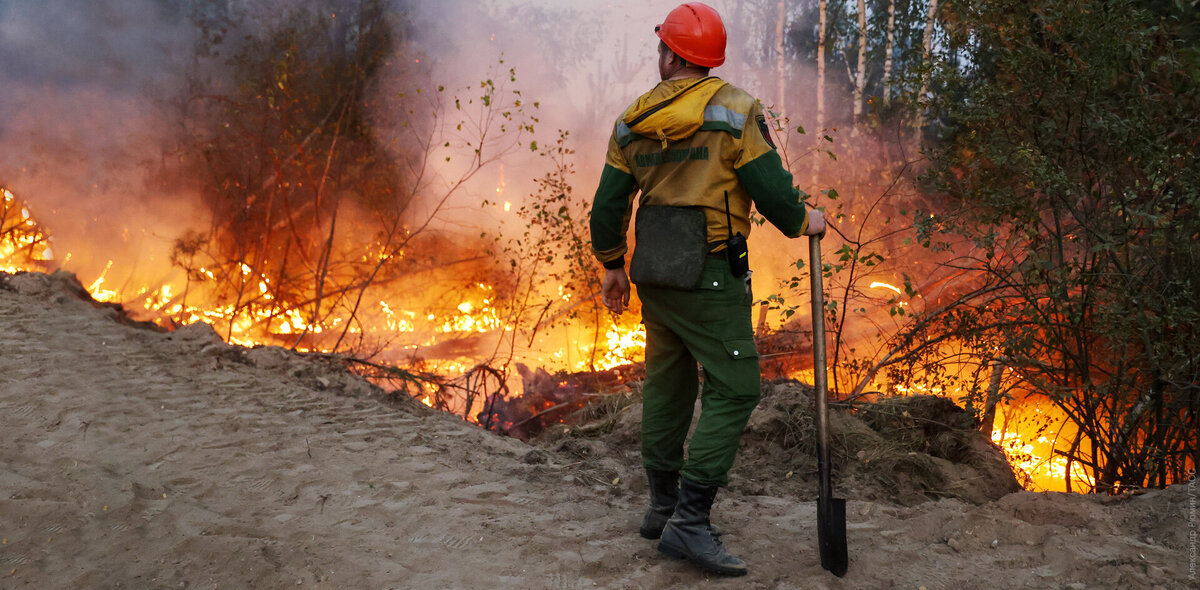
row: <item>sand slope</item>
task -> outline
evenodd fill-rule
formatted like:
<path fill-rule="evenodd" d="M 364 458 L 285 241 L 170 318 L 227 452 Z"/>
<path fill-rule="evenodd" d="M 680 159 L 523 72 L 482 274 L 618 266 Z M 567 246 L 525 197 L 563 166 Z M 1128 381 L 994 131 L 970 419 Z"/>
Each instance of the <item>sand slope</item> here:
<path fill-rule="evenodd" d="M 726 529 L 725 544 L 749 561 L 752 574 L 739 580 L 709 576 L 661 555 L 635 533 L 645 487 L 635 470 L 619 466 L 602 471 L 570 454 L 495 436 L 419 406 L 388 402 L 366 385 L 331 366 L 268 347 L 251 351 L 225 346 L 204 326 L 162 333 L 118 323 L 116 312 L 77 298 L 66 277 L 24 274 L 0 279 L 0 588 L 46 588 L 733 588 L 1195 588 L 1187 570 L 1194 547 L 1186 509 L 1197 488 L 1183 486 L 1114 501 L 1062 494 L 1014 493 L 980 507 L 949 499 L 908 507 L 849 499 L 851 572 L 840 580 L 820 570 L 815 549 L 815 504 L 804 499 L 725 493 L 718 501 L 716 520 Z"/>

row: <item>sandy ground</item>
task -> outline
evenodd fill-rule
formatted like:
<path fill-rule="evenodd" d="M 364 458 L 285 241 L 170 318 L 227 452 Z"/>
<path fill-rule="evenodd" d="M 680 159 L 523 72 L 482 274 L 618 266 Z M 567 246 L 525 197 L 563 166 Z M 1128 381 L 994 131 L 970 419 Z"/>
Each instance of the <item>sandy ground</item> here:
<path fill-rule="evenodd" d="M 501 438 L 425 408 L 386 402 L 364 384 L 320 363 L 271 349 L 247 351 L 220 344 L 208 328 L 190 328 L 167 334 L 121 324 L 111 309 L 98 308 L 64 290 L 64 281 L 39 275 L 0 276 L 0 588 L 810 588 L 1196 588 L 1195 567 L 1195 485 L 1114 499 L 1018 492 L 979 506 L 947 499 L 908 507 L 849 499 L 850 572 L 840 580 L 820 569 L 815 544 L 815 504 L 809 499 L 728 493 L 720 495 L 714 517 L 726 531 L 725 544 L 751 564 L 747 578 L 713 577 L 657 553 L 653 543 L 636 536 L 645 486 L 634 469 L 600 473 L 572 454 Z"/>

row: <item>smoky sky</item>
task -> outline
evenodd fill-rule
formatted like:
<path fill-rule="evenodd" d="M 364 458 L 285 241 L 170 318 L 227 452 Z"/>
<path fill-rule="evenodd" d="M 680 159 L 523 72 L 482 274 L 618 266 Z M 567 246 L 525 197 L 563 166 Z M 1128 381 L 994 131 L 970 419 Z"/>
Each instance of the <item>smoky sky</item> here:
<path fill-rule="evenodd" d="M 184 16 L 165 2 L 134 0 L 88 2 L 60 0 L 6 0 L 0 8 L 0 181 L 28 203 L 34 214 L 52 233 L 55 254 L 60 258 L 69 252 L 80 268 L 92 270 L 115 258 L 130 260 L 125 269 L 141 266 L 163 253 L 190 207 L 186 194 L 147 185 L 150 171 L 169 153 L 171 128 L 163 109 L 164 101 L 179 86 L 194 38 Z"/>

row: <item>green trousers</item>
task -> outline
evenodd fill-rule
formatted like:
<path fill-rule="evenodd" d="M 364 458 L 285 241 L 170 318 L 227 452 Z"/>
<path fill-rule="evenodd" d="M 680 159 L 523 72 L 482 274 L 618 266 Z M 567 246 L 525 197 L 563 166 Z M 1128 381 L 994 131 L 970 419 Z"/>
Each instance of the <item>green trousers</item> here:
<path fill-rule="evenodd" d="M 643 389 L 642 444 L 643 464 L 647 470 L 681 471 L 683 476 L 706 486 L 727 486 L 728 472 L 733 463 L 743 429 L 760 397 L 760 373 L 750 314 L 751 297 L 743 280 L 733 278 L 725 260 L 711 257 L 707 259 L 700 288 L 691 291 L 637 286 L 646 332 L 646 376 Z M 684 458 L 684 446 L 699 389 L 697 362 L 702 366 L 704 378 L 700 417 Z"/>

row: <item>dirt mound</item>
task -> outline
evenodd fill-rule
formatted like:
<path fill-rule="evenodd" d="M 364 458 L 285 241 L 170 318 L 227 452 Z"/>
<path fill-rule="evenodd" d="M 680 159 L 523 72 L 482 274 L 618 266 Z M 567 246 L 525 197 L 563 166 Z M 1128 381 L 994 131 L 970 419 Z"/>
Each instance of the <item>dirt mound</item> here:
<path fill-rule="evenodd" d="M 835 407 L 830 414 L 831 442 L 835 487 L 842 496 L 907 505 L 943 498 L 956 498 L 978 505 L 1021 489 L 1000 450 L 975 428 L 969 414 L 946 399 L 920 396 L 856 405 L 852 410 Z M 739 457 L 731 473 L 731 489 L 746 494 L 810 498 L 815 495 L 817 482 L 815 410 L 811 388 L 793 380 L 782 380 L 763 384 L 763 396 L 744 433 Z M 572 439 L 589 438 L 589 461 L 602 471 L 636 473 L 640 464 L 638 449 L 641 408 L 635 388 L 621 396 L 610 396 L 578 426 L 559 426 L 542 439 L 556 449 L 584 444 Z"/>
<path fill-rule="evenodd" d="M 73 273 L 58 270 L 50 274 L 32 272 L 0 273 L 0 288 L 26 296 L 43 299 L 53 304 L 92 307 L 102 317 L 127 326 L 162 334 L 164 350 L 192 357 L 212 368 L 232 363 L 254 367 L 289 377 L 316 391 L 328 391 L 340 395 L 376 398 L 398 408 L 410 411 L 425 411 L 424 407 L 411 397 L 389 393 L 350 370 L 344 358 L 334 355 L 301 353 L 277 346 L 262 345 L 249 348 L 227 344 L 210 324 L 202 323 L 189 324 L 172 331 L 150 322 L 133 319 L 121 304 L 96 301 Z"/>
<path fill-rule="evenodd" d="M 128 315 L 121 304 L 102 302 L 95 300 L 79 280 L 75 274 L 60 270 L 56 270 L 49 274 L 34 272 L 0 273 L 0 288 L 27 296 L 43 298 L 57 304 L 73 301 L 81 302 L 100 311 L 103 316 L 126 325 L 157 331 L 165 331 L 160 327 L 150 322 L 135 320 Z"/>

